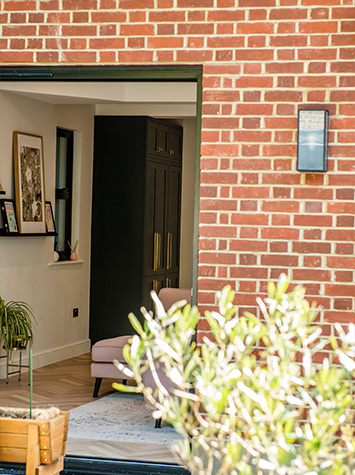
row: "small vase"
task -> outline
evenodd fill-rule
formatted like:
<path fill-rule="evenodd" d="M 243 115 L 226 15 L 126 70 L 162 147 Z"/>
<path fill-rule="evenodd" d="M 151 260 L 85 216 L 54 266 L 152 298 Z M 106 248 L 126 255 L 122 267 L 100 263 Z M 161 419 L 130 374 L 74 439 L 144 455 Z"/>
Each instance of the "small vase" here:
<path fill-rule="evenodd" d="M 76 253 L 74 252 L 73 251 L 70 255 L 70 260 L 72 261 L 76 261 L 78 258 Z"/>

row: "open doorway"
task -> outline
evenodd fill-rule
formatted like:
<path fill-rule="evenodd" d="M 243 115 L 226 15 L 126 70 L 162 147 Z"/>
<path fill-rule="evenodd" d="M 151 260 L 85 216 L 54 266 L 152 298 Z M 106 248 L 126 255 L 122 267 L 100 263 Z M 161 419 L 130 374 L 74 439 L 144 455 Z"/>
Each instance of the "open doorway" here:
<path fill-rule="evenodd" d="M 35 272 L 41 283 L 41 292 L 32 292 L 35 300 L 32 304 L 38 311 L 38 327 L 34 345 L 34 366 L 38 367 L 88 352 L 91 346 L 88 338 L 89 322 L 90 233 L 91 225 L 92 141 L 94 119 L 96 115 L 142 115 L 165 120 L 183 127 L 184 131 L 184 143 L 191 168 L 183 165 L 182 192 L 182 205 L 191 216 L 182 220 L 180 257 L 186 261 L 181 266 L 180 282 L 182 286 L 193 286 L 193 298 L 196 303 L 198 222 L 200 125 L 201 103 L 201 68 L 129 68 L 0 68 L 0 93 L 3 97 L 4 112 L 9 115 L 6 126 L 0 134 L 6 156 L 11 157 L 11 136 L 13 129 L 44 135 L 46 172 L 46 198 L 54 202 L 55 188 L 55 140 L 56 126 L 80 133 L 81 145 L 78 149 L 81 156 L 81 195 L 78 201 L 78 209 L 74 211 L 77 221 L 76 227 L 79 231 L 80 249 L 79 262 L 64 266 L 54 265 L 52 261 L 53 249 L 53 239 L 31 241 L 22 239 L 20 244 L 7 240 L 8 251 L 2 262 L 9 270 L 10 281 L 21 275 L 19 286 L 25 288 L 26 272 Z M 2 183 L 9 197 L 13 197 L 12 178 L 12 162 L 5 165 L 2 161 L 0 170 Z M 72 310 L 76 306 L 79 310 L 79 317 L 73 320 Z M 33 261 L 39 254 L 42 259 L 39 263 Z M 16 270 L 12 276 L 10 265 Z M 31 257 L 31 267 L 27 263 Z"/>

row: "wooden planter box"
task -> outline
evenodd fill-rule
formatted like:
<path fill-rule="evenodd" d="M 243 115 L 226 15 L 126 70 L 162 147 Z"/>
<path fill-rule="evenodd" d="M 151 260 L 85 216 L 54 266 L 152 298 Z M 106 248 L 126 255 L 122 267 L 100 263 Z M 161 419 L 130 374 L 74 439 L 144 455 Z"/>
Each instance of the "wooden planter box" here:
<path fill-rule="evenodd" d="M 0 418 L 0 460 L 8 462 L 26 463 L 26 475 L 53 475 L 59 473 L 63 468 L 63 463 L 66 447 L 69 416 L 69 412 L 62 412 L 56 417 L 47 421 L 31 419 L 22 419 Z"/>

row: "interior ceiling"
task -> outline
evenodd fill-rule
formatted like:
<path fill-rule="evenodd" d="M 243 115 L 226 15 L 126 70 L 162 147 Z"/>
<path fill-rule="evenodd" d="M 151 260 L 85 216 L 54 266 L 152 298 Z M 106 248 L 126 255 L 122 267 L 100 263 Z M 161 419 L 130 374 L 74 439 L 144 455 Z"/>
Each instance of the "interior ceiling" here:
<path fill-rule="evenodd" d="M 102 115 L 106 114 L 111 115 L 146 115 L 175 118 L 182 117 L 196 117 L 196 84 L 192 82 L 96 82 L 68 82 L 0 81 L 0 90 L 18 94 L 55 105 L 64 105 L 77 104 L 81 105 L 90 104 L 95 106 L 97 114 Z"/>

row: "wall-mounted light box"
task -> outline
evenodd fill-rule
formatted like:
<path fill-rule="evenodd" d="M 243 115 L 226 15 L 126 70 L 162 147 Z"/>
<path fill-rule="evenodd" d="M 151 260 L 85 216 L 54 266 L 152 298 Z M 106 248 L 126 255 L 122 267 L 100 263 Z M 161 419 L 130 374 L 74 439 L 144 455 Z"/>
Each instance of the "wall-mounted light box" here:
<path fill-rule="evenodd" d="M 297 170 L 304 172 L 327 172 L 328 139 L 328 119 L 329 115 L 328 110 L 300 109 L 298 112 L 298 124 L 297 147 Z"/>

